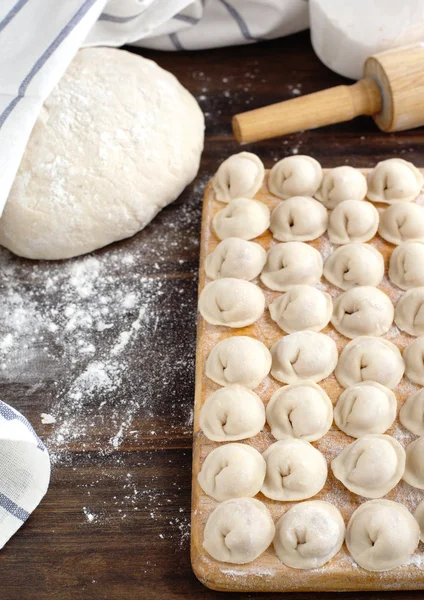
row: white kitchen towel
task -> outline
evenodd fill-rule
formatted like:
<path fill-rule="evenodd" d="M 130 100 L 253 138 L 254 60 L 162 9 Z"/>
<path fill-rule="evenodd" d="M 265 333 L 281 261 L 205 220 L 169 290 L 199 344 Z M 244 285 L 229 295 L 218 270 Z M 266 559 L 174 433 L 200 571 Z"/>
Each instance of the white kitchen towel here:
<path fill-rule="evenodd" d="M 48 488 L 50 477 L 50 462 L 48 452 L 31 425 L 24 416 L 0 400 L 0 547 L 1 549 L 22 525 L 40 502 Z"/>

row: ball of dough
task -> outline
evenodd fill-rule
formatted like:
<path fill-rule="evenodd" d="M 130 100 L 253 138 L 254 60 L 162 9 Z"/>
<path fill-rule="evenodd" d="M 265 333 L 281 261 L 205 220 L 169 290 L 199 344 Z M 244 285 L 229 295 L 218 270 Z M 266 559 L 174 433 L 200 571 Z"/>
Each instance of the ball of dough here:
<path fill-rule="evenodd" d="M 333 418 L 333 407 L 330 399 L 323 389 L 311 381 L 307 381 L 285 386 L 277 390 L 271 398 L 266 408 L 266 418 L 271 430 L 272 435 L 278 440 L 292 437 L 311 441 L 315 441 L 321 438 L 327 433 L 331 426 Z"/>
<path fill-rule="evenodd" d="M 275 534 L 275 527 L 269 511 L 263 503 L 253 498 L 238 498 L 225 501 L 218 505 L 208 518 L 204 531 L 203 547 L 215 560 L 235 564 L 246 564 L 258 558 L 268 547 L 271 543 Z"/>
<path fill-rule="evenodd" d="M 370 434 L 383 434 L 393 423 L 396 417 L 397 403 L 395 394 L 387 388 L 373 381 L 365 381 L 349 387 L 341 394 L 334 409 L 334 421 L 341 430 L 348 435 L 357 438 Z"/>
<path fill-rule="evenodd" d="M 380 214 L 380 222 L 378 232 L 381 237 L 392 244 L 398 245 L 405 241 L 414 240 L 424 241 L 424 211 L 423 207 L 415 203 L 395 203 L 389 207 Z"/>
<path fill-rule="evenodd" d="M 405 375 L 413 382 L 424 386 L 424 335 L 414 340 L 410 345 L 406 347 L 403 353 L 403 357 L 405 362 Z"/>
<path fill-rule="evenodd" d="M 262 185 L 264 177 L 264 166 L 261 160 L 254 154 L 247 152 L 243 152 L 233 155 L 226 159 L 219 167 L 212 181 L 212 186 L 217 200 L 223 202 L 227 203 L 236 198 L 253 198 Z"/>
<path fill-rule="evenodd" d="M 403 476 L 403 480 L 413 487 L 420 489 L 424 489 L 424 437 L 420 437 L 406 446 L 406 464 Z"/>
<path fill-rule="evenodd" d="M 213 280 L 226 277 L 248 280 L 249 281 L 257 277 L 260 273 L 266 261 L 266 252 L 259 244 L 238 238 L 234 238 L 230 237 L 220 242 L 213 252 L 208 255 L 205 260 L 205 270 L 207 277 Z"/>
<path fill-rule="evenodd" d="M 278 244 L 271 248 L 268 254 L 267 260 L 261 275 L 261 279 L 265 286 L 275 291 L 287 291 L 292 285 L 305 284 L 313 285 L 317 283 L 322 275 L 323 263 L 321 255 L 316 249 L 309 245 L 302 242 L 287 242 Z"/>
<path fill-rule="evenodd" d="M 373 205 L 368 202 L 356 200 L 345 200 L 336 206 L 330 214 L 328 229 L 328 234 L 330 241 L 334 244 L 348 244 L 352 242 L 365 242 L 371 240 L 377 232 L 379 220 L 379 215 L 377 210 Z"/>
<path fill-rule="evenodd" d="M 367 498 L 379 498 L 385 495 L 396 486 L 402 477 L 405 469 L 405 452 L 401 445 L 391 436 L 379 434 L 370 434 L 361 437 L 349 445 L 332 461 L 331 466 L 334 476 L 338 479 L 352 492 Z"/>
<path fill-rule="evenodd" d="M 221 240 L 232 237 L 248 240 L 255 238 L 261 235 L 268 229 L 270 222 L 270 212 L 268 207 L 262 202 L 244 198 L 238 198 L 233 200 L 224 208 L 218 211 L 213 218 L 213 227 L 217 237 Z"/>
<path fill-rule="evenodd" d="M 404 202 L 413 201 L 420 193 L 423 183 L 423 177 L 418 169 L 411 163 L 402 159 L 396 158 L 380 161 L 370 173 L 368 177 L 368 191 L 367 195 L 368 199 L 374 202 L 381 202 L 390 204 L 396 202 Z"/>
<path fill-rule="evenodd" d="M 327 476 L 327 464 L 324 456 L 307 441 L 294 438 L 290 438 L 278 441 L 268 447 L 263 454 L 266 464 L 266 473 L 264 482 L 261 490 L 264 495 L 273 500 L 286 501 L 296 501 L 309 498 L 317 494 L 324 486 Z"/>
<path fill-rule="evenodd" d="M 420 539 L 423 543 L 424 541 L 424 500 L 422 500 L 417 507 L 415 511 L 414 516 L 420 528 Z"/>
<path fill-rule="evenodd" d="M 296 285 L 289 288 L 287 292 L 279 297 L 270 304 L 269 308 L 271 317 L 279 326 L 284 331 L 288 333 L 292 333 L 303 330 L 320 331 L 329 323 L 332 314 L 333 306 L 331 296 L 309 285 Z"/>
<path fill-rule="evenodd" d="M 110 48 L 84 48 L 77 53 L 64 75 L 45 101 L 31 134 L 0 222 L 0 244 L 18 255 L 35 259 L 62 259 L 83 254 L 133 235 L 145 227 L 162 208 L 177 198 L 196 175 L 203 146 L 204 118 L 193 96 L 173 76 L 151 61 L 132 53 Z"/>
<path fill-rule="evenodd" d="M 252 389 L 256 388 L 267 375 L 269 374 L 272 360 L 270 352 L 262 342 L 253 338 L 246 336 L 233 336 L 220 341 L 212 350 L 207 358 L 205 371 L 207 376 L 215 382 L 223 386 L 231 384 L 239 384 L 247 388 Z"/>
<path fill-rule="evenodd" d="M 424 436 L 424 389 L 420 389 L 409 396 L 401 408 L 399 415 L 399 419 L 403 426 L 416 435 L 420 436 Z"/>
<path fill-rule="evenodd" d="M 274 547 L 278 557 L 287 566 L 299 569 L 312 569 L 321 567 L 332 559 L 341 549 L 345 534 L 345 524 L 339 510 L 329 502 L 315 500 L 304 502 L 294 506 L 285 513 L 276 524 L 276 531 L 274 541 Z"/>
<path fill-rule="evenodd" d="M 406 290 L 424 285 L 424 243 L 412 241 L 402 243 L 391 254 L 389 266 L 389 277 L 391 281 L 401 289 Z"/>
<path fill-rule="evenodd" d="M 384 260 L 382 255 L 372 245 L 354 243 L 342 246 L 334 251 L 326 260 L 324 266 L 324 275 L 327 280 L 334 285 L 344 290 L 350 289 L 356 286 L 376 286 L 380 284 L 384 275 Z"/>
<path fill-rule="evenodd" d="M 258 320 L 264 311 L 265 305 L 265 298 L 263 293 L 259 287 L 252 283 L 243 280 L 231 278 L 222 278 L 207 284 L 202 291 L 199 298 L 199 311 L 208 323 L 235 328 L 244 327 L 253 323 Z"/>
<path fill-rule="evenodd" d="M 395 308 L 395 315 L 394 319 L 397 326 L 403 331 L 415 336 L 424 335 L 424 287 L 419 287 L 408 290 L 399 300 Z"/>
<path fill-rule="evenodd" d="M 365 198 L 367 191 L 367 185 L 366 178 L 359 170 L 349 166 L 341 166 L 332 169 L 327 172 L 323 179 L 322 184 L 315 197 L 327 207 L 331 209 L 343 202 L 347 200 L 356 200 L 360 201 Z"/>
<path fill-rule="evenodd" d="M 248 497 L 253 497 L 260 491 L 265 477 L 266 463 L 262 456 L 257 450 L 246 444 L 232 443 L 223 445 L 211 451 L 207 456 L 198 475 L 198 482 L 205 493 L 220 502 L 233 498 Z"/>
<path fill-rule="evenodd" d="M 208 439 L 219 442 L 237 441 L 255 436 L 261 431 L 265 423 L 265 409 L 261 400 L 254 392 L 239 385 L 231 385 L 218 390 L 208 397 L 200 410 L 199 423 L 201 428 Z"/>
<path fill-rule="evenodd" d="M 346 345 L 341 354 L 335 371 L 335 375 L 340 385 L 346 388 L 362 381 L 374 381 L 390 389 L 392 389 L 397 386 L 403 376 L 405 365 L 399 349 L 392 343 L 386 339 L 363 336 L 354 339 Z"/>
<path fill-rule="evenodd" d="M 271 216 L 270 229 L 275 239 L 285 242 L 290 241 L 310 241 L 318 238 L 326 231 L 328 222 L 328 215 L 324 206 L 311 197 L 297 196 L 288 199 L 280 203 L 272 212 Z"/>
<path fill-rule="evenodd" d="M 286 199 L 295 196 L 314 196 L 320 185 L 322 180 L 322 169 L 318 161 L 309 156 L 299 155 L 287 157 L 277 162 L 272 168 L 269 176 L 268 187 L 273 194 L 281 198 Z"/>
<path fill-rule="evenodd" d="M 346 544 L 355 562 L 365 569 L 371 571 L 383 571 L 390 570 L 405 564 L 418 546 L 420 533 L 418 524 L 406 507 L 399 503 L 380 499 L 363 503 L 354 512 L 348 524 L 346 535 Z"/>

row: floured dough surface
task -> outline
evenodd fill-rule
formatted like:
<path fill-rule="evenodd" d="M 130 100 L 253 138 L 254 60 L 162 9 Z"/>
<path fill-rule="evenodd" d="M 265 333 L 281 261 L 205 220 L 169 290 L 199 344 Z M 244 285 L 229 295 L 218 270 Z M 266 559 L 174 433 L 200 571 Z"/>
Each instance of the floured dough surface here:
<path fill-rule="evenodd" d="M 424 285 L 424 243 L 417 241 L 409 241 L 401 244 L 391 253 L 389 268 L 389 276 L 392 282 L 400 288 L 406 290 Z"/>
<path fill-rule="evenodd" d="M 272 211 L 270 229 L 274 238 L 282 242 L 295 241 L 310 241 L 318 238 L 326 231 L 328 222 L 328 216 L 327 211 L 323 205 L 316 200 L 310 197 L 300 196 L 294 196 L 282 202 Z"/>
<path fill-rule="evenodd" d="M 352 243 L 337 248 L 326 260 L 324 266 L 324 276 L 329 282 L 343 290 L 347 290 L 357 286 L 378 286 L 382 281 L 384 274 L 384 259 L 380 252 L 375 248 L 369 244 Z"/>
<path fill-rule="evenodd" d="M 329 323 L 333 309 L 333 303 L 330 295 L 311 286 L 305 285 L 293 285 L 286 293 L 281 295 L 269 305 L 269 309 L 271 317 L 279 326 L 282 330 L 288 333 L 292 333 L 303 330 L 320 331 Z"/>
<path fill-rule="evenodd" d="M 328 229 L 328 234 L 330 241 L 334 244 L 348 244 L 354 242 L 366 242 L 372 239 L 377 232 L 379 221 L 379 215 L 377 210 L 371 203 L 358 200 L 345 200 L 336 206 L 330 213 Z"/>
<path fill-rule="evenodd" d="M 402 407 L 399 414 L 399 419 L 403 426 L 416 435 L 420 436 L 424 436 L 424 389 L 420 389 L 409 395 Z"/>
<path fill-rule="evenodd" d="M 320 186 L 322 179 L 322 169 L 319 163 L 313 157 L 302 155 L 297 155 L 284 158 L 276 163 L 272 168 L 270 172 L 268 185 L 271 193 L 280 198 L 286 199 L 295 196 L 314 196 Z"/>
<path fill-rule="evenodd" d="M 424 287 L 417 287 L 409 290 L 403 295 L 400 298 L 395 307 L 395 315 L 394 319 L 397 326 L 403 331 L 415 336 L 420 336 L 424 334 Z"/>
<path fill-rule="evenodd" d="M 423 183 L 423 176 L 413 164 L 402 159 L 396 158 L 380 161 L 370 173 L 368 177 L 368 189 L 367 198 L 374 202 L 379 202 L 391 204 L 397 202 L 410 202 L 416 199 L 422 189 Z"/>
<path fill-rule="evenodd" d="M 365 198 L 367 191 L 367 185 L 366 178 L 359 170 L 349 166 L 340 166 L 329 170 L 324 176 L 321 187 L 314 196 L 329 209 L 333 209 L 339 204 L 347 200 L 356 200 L 360 201 Z"/>
<path fill-rule="evenodd" d="M 244 279 L 249 281 L 257 277 L 260 273 L 266 261 L 266 251 L 259 244 L 238 238 L 234 238 L 230 237 L 220 242 L 213 252 L 208 255 L 205 260 L 205 270 L 208 277 L 213 280 L 225 277 Z"/>
<path fill-rule="evenodd" d="M 199 310 L 203 317 L 211 324 L 225 326 L 233 328 L 243 327 L 254 323 L 263 313 L 265 306 L 265 299 L 262 290 L 253 283 L 243 280 L 231 278 L 223 278 L 210 282 L 203 290 L 199 299 Z"/>
<path fill-rule="evenodd" d="M 393 244 L 398 245 L 405 241 L 414 240 L 424 241 L 424 207 L 415 203 L 403 203 L 399 202 L 391 205 L 380 214 L 380 222 L 378 232 L 382 238 Z"/>
<path fill-rule="evenodd" d="M 270 222 L 270 212 L 268 207 L 263 203 L 255 200 L 244 198 L 236 198 L 229 203 L 226 207 L 217 212 L 213 219 L 213 226 L 217 237 L 221 240 L 234 237 L 246 240 L 251 240 L 261 235 L 268 229 Z"/>
<path fill-rule="evenodd" d="M 272 247 L 268 253 L 267 260 L 261 275 L 261 279 L 265 286 L 276 291 L 285 291 L 294 285 L 306 284 L 311 285 L 318 283 L 322 274 L 323 266 L 323 261 L 320 253 L 314 247 L 302 242 L 288 242 L 284 243 L 280 243 Z"/>
<path fill-rule="evenodd" d="M 423 490 L 424 488 L 424 437 L 419 437 L 419 438 L 410 443 L 406 448 L 406 462 L 405 471 L 403 475 L 403 480 L 413 487 Z"/>
<path fill-rule="evenodd" d="M 333 315 L 331 321 L 336 330 L 348 338 L 354 338 L 363 335 L 380 336 L 386 333 L 390 328 L 393 322 L 394 314 L 394 308 L 388 295 L 375 287 L 369 286 L 358 286 L 347 291 L 336 298 L 334 302 Z"/>
<path fill-rule="evenodd" d="M 260 188 L 262 184 L 264 176 L 264 166 L 259 157 L 254 154 L 247 152 L 242 152 L 231 156 L 221 163 L 213 179 L 212 184 L 217 200 L 227 203 L 236 198 L 253 198 L 256 193 Z"/>

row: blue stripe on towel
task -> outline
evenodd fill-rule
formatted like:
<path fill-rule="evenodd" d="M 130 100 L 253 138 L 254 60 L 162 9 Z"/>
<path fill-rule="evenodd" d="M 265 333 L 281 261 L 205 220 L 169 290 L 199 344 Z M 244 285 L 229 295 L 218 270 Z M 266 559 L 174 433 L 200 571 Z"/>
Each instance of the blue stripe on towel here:
<path fill-rule="evenodd" d="M 173 34 L 169 34 L 169 37 L 176 50 L 182 51 L 185 50 L 178 37 L 176 33 L 171 33 Z"/>
<path fill-rule="evenodd" d="M 3 417 L 6 421 L 16 420 L 24 424 L 27 428 L 33 435 L 37 441 L 37 447 L 41 450 L 45 451 L 45 447 L 37 435 L 31 424 L 29 422 L 24 416 L 19 413 L 15 412 L 9 405 L 0 400 L 0 417 Z"/>
<path fill-rule="evenodd" d="M 16 504 L 9 498 L 0 492 L 0 507 L 4 508 L 7 511 L 15 517 L 23 522 L 27 520 L 30 514 L 21 507 Z"/>
<path fill-rule="evenodd" d="M 136 14 L 137 15 L 127 16 L 117 16 L 106 13 L 102 13 L 99 17 L 99 21 L 104 21 L 123 24 L 131 21 L 134 20 L 143 14 L 144 11 L 141 12 Z"/>
<path fill-rule="evenodd" d="M 12 8 L 0 23 L 0 33 L 10 22 L 19 12 L 23 7 L 30 0 L 19 0 Z"/>
<path fill-rule="evenodd" d="M 250 32 L 246 23 L 244 19 L 237 9 L 231 4 L 226 0 L 219 0 L 226 8 L 229 13 L 237 23 L 244 38 L 250 41 L 263 41 L 266 39 L 264 38 L 252 36 Z"/>

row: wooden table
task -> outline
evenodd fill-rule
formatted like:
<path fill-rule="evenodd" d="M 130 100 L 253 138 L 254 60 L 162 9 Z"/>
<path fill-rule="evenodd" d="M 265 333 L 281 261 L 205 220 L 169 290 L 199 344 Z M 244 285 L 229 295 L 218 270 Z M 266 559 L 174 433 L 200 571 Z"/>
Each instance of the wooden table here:
<path fill-rule="evenodd" d="M 284 39 L 243 47 L 188 53 L 139 52 L 173 72 L 198 99 L 206 117 L 206 146 L 198 179 L 175 204 L 164 210 L 146 230 L 129 240 L 92 255 L 100 260 L 108 252 L 120 257 L 135 254 L 134 263 L 114 261 L 111 268 L 111 277 L 150 277 L 162 293 L 156 295 L 154 285 L 149 298 L 151 312 L 162 315 L 127 351 L 128 363 L 119 388 L 92 394 L 88 400 L 94 413 L 103 401 L 107 409 L 89 435 L 73 435 L 72 430 L 60 438 L 54 433 L 60 424 L 60 410 L 56 425 L 41 425 L 40 413 L 66 409 L 66 395 L 61 394 L 74 363 L 54 345 L 54 335 L 43 342 L 51 362 L 33 364 L 29 350 L 22 349 L 26 368 L 15 373 L 12 365 L 0 373 L 1 398 L 23 412 L 46 442 L 52 445 L 54 462 L 50 489 L 42 504 L 0 554 L 1 600 L 48 600 L 216 598 L 218 594 L 203 587 L 191 572 L 189 549 L 191 461 L 191 412 L 193 404 L 199 223 L 203 187 L 223 158 L 240 149 L 231 137 L 230 120 L 231 114 L 285 99 L 342 83 L 343 79 L 327 70 L 313 53 L 307 32 Z M 267 167 L 293 151 L 312 155 L 324 164 L 349 164 L 366 167 L 386 158 L 399 155 L 424 167 L 422 155 L 424 140 L 423 130 L 387 135 L 379 132 L 371 119 L 363 118 L 353 122 L 244 147 L 259 154 Z M 38 265 L 1 254 L 0 270 L 11 264 L 20 290 L 38 299 L 37 311 L 41 314 L 47 277 L 59 278 L 64 263 Z M 398 593 L 346 594 L 346 598 L 395 598 L 404 600 L 422 597 L 422 592 Z M 146 400 L 137 404 L 126 427 L 119 424 L 120 409 L 141 397 Z M 9 324 L 5 314 L 0 314 L 0 337 L 7 335 Z M 163 378 L 164 361 L 172 360 L 176 367 Z M 288 599 L 314 598 L 314 594 L 284 595 Z M 100 335 L 96 352 L 102 351 L 108 335 Z M 29 348 L 41 350 L 40 340 L 30 338 Z M 274 598 L 278 595 L 246 595 L 242 598 Z M 152 361 L 152 348 L 158 349 Z"/>

